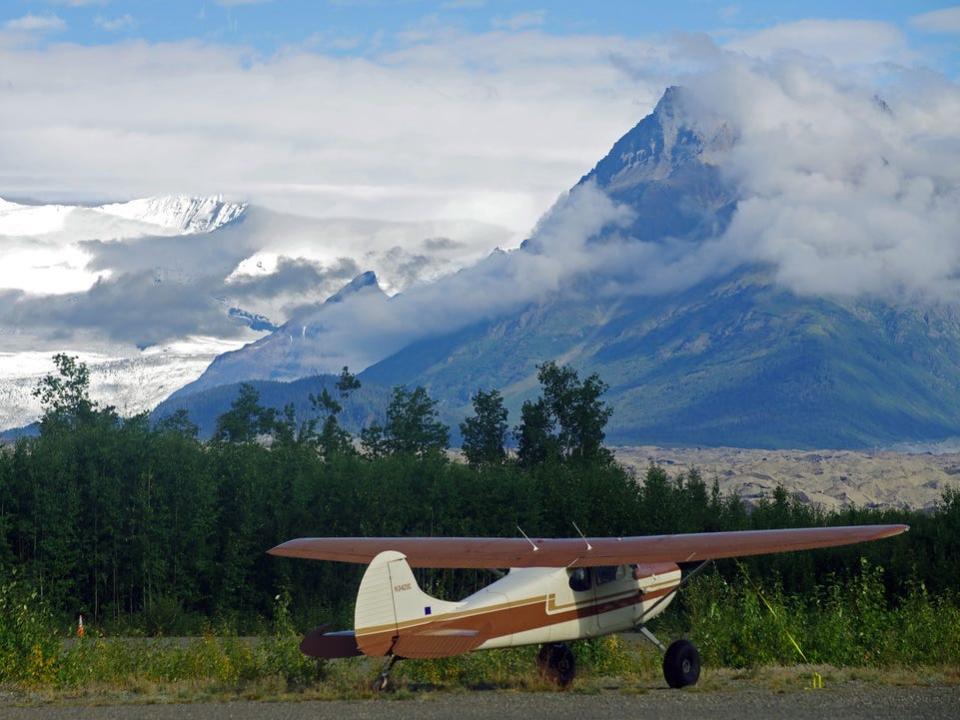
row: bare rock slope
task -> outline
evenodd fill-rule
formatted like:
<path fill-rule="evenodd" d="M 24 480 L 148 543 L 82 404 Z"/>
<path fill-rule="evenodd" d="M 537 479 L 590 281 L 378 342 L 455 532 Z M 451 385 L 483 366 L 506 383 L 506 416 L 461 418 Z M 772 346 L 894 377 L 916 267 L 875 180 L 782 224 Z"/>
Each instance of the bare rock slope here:
<path fill-rule="evenodd" d="M 948 487 L 960 490 L 960 453 L 933 454 L 929 453 L 910 454 L 889 451 L 803 450 L 771 450 L 728 448 L 669 448 L 640 446 L 615 448 L 617 459 L 641 473 L 652 463 L 662 465 L 672 477 L 695 467 L 709 484 L 717 477 L 722 492 L 735 492 L 751 505 L 765 497 L 769 498 L 779 485 L 807 502 L 817 503 L 829 510 L 852 504 L 861 507 L 934 509 Z"/>

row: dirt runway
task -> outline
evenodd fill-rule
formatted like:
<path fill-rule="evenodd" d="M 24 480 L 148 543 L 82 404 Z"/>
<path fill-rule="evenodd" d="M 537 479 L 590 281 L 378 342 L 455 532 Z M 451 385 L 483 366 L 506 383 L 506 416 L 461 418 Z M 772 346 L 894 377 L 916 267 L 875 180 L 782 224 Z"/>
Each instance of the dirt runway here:
<path fill-rule="evenodd" d="M 596 694 L 483 691 L 415 695 L 406 699 L 392 698 L 360 701 L 298 702 L 237 702 L 148 705 L 0 707 L 2 720 L 77 720 L 142 718 L 146 720 L 357 720 L 432 720 L 436 719 L 475 720 L 494 718 L 526 720 L 545 718 L 552 720 L 625 720 L 629 718 L 708 718 L 712 720 L 835 718 L 846 720 L 871 720 L 879 718 L 960 718 L 960 687 L 895 687 L 853 683 L 822 690 L 782 692 L 753 688 L 732 691 L 684 692 L 657 689 L 635 694 L 605 691 Z"/>

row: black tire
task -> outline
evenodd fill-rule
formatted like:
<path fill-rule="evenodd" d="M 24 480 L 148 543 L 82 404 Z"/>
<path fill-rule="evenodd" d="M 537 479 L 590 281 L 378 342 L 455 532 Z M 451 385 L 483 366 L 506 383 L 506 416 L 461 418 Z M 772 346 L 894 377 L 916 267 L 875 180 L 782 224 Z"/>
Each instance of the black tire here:
<path fill-rule="evenodd" d="M 677 689 L 696 684 L 700 674 L 700 659 L 699 654 L 694 644 L 687 640 L 677 640 L 670 645 L 664 657 L 663 666 L 663 671 L 666 682 L 672 688 Z"/>
<path fill-rule="evenodd" d="M 568 645 L 561 643 L 543 645 L 538 655 L 537 662 L 541 676 L 552 682 L 562 689 L 568 687 L 573 680 L 576 673 L 575 658 Z"/>

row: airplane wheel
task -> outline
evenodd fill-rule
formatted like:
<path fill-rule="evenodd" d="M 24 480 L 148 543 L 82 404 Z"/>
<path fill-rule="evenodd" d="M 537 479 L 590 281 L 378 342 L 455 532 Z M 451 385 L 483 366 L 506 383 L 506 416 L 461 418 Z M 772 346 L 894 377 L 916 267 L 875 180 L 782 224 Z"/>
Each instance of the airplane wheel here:
<path fill-rule="evenodd" d="M 575 676 L 575 658 L 569 647 L 561 642 L 542 646 L 538 655 L 537 662 L 541 675 L 561 688 L 565 688 L 571 683 Z"/>
<path fill-rule="evenodd" d="M 699 680 L 700 668 L 700 659 L 699 654 L 694 644 L 687 640 L 677 640 L 670 645 L 664 657 L 663 666 L 664 677 L 670 687 L 676 689 L 695 684 Z"/>

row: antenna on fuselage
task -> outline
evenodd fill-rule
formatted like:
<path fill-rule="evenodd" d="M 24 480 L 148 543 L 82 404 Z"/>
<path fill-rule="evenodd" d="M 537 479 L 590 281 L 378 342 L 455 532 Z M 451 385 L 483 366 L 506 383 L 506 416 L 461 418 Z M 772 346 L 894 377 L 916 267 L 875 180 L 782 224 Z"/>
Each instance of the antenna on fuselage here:
<path fill-rule="evenodd" d="M 539 548 L 527 535 L 518 524 L 517 529 L 526 540 L 530 543 L 532 547 L 535 552 L 539 550 Z"/>
<path fill-rule="evenodd" d="M 586 544 L 587 551 L 592 551 L 592 547 L 590 543 L 584 534 L 580 529 L 575 522 L 571 521 L 572 524 Z"/>

